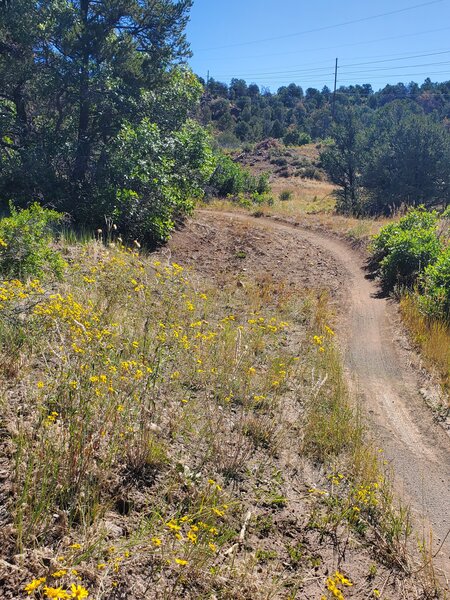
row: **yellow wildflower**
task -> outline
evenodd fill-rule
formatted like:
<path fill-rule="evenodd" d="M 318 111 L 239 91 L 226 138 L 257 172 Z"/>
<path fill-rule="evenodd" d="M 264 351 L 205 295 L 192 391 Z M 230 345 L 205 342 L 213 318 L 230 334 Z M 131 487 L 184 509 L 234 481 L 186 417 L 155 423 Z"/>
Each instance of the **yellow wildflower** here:
<path fill-rule="evenodd" d="M 47 587 L 44 587 L 44 593 L 47 598 L 50 598 L 58 600 L 64 600 L 72 597 L 71 596 L 71 595 L 66 592 L 62 587 L 55 588 L 49 587 L 45 586 Z"/>
<path fill-rule="evenodd" d="M 83 586 L 79 585 L 72 584 L 71 587 L 71 594 L 70 596 L 72 599 L 81 600 L 87 597 L 88 597 L 89 593 Z"/>
<path fill-rule="evenodd" d="M 173 531 L 180 531 L 181 529 L 181 528 L 176 522 L 174 519 L 171 519 L 170 521 L 166 523 L 166 526 Z"/>
<path fill-rule="evenodd" d="M 187 538 L 193 543 L 195 544 L 197 541 L 197 536 L 191 529 L 187 534 Z"/>
<path fill-rule="evenodd" d="M 60 578 L 66 575 L 67 574 L 67 570 L 66 569 L 62 569 L 53 573 L 52 572 L 52 577 L 56 579 Z"/>
<path fill-rule="evenodd" d="M 354 584 L 341 573 L 338 571 L 336 571 L 335 574 L 335 580 L 340 582 L 342 585 L 349 586 L 349 587 L 353 585 Z"/>
<path fill-rule="evenodd" d="M 24 587 L 24 591 L 25 591 L 30 595 L 47 580 L 46 579 L 45 577 L 41 577 L 43 578 L 36 579 L 32 581 Z"/>
<path fill-rule="evenodd" d="M 178 564 L 182 566 L 184 566 L 188 564 L 188 561 L 181 559 L 177 558 L 176 557 L 175 562 Z"/>
<path fill-rule="evenodd" d="M 162 540 L 160 538 L 154 537 L 153 536 L 152 540 L 151 540 L 154 545 L 160 547 L 162 543 Z"/>

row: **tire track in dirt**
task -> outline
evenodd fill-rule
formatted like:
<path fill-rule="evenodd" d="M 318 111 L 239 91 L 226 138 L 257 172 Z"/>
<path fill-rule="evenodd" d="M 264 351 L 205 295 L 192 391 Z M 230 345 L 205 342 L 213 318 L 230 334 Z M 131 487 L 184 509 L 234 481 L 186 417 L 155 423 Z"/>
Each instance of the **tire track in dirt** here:
<path fill-rule="evenodd" d="M 248 216 L 244 214 L 219 212 L 221 216 L 258 227 L 265 226 L 278 231 L 283 230 L 300 237 L 319 249 L 328 253 L 340 264 L 345 273 L 347 281 L 345 301 L 338 331 L 344 346 L 344 359 L 350 385 L 362 408 L 376 444 L 383 449 L 386 459 L 394 468 L 396 489 L 410 505 L 416 524 L 423 522 L 426 531 L 431 524 L 434 536 L 434 551 L 442 545 L 436 564 L 450 578 L 450 447 L 450 437 L 434 420 L 431 412 L 418 393 L 420 387 L 417 375 L 402 355 L 395 340 L 394 319 L 396 309 L 385 299 L 378 297 L 376 285 L 365 277 L 361 258 L 342 241 L 286 223 Z"/>

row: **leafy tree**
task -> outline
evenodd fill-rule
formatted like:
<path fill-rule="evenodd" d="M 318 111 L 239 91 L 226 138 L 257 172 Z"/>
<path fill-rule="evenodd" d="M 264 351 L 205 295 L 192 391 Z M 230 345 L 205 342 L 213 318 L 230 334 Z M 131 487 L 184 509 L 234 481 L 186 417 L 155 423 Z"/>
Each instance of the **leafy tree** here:
<path fill-rule="evenodd" d="M 410 287 L 416 282 L 420 274 L 437 260 L 443 244 L 437 234 L 437 228 L 438 216 L 436 212 L 427 212 L 424 206 L 417 209 L 410 209 L 407 214 L 396 223 L 392 223 L 382 228 L 380 232 L 374 239 L 373 245 L 374 259 L 379 265 L 380 274 L 384 287 L 389 290 L 398 284 Z"/>
<path fill-rule="evenodd" d="M 181 128 L 169 135 L 163 133 L 159 127 L 148 119 L 144 119 L 136 126 L 125 124 L 111 149 L 111 156 L 108 161 L 110 172 L 107 178 L 111 187 L 105 190 L 105 202 L 101 203 L 102 193 L 99 189 L 99 201 L 96 209 L 98 221 L 105 214 L 113 218 L 116 223 L 131 236 L 136 237 L 150 244 L 166 240 L 177 219 L 193 210 L 195 199 L 201 197 L 205 186 L 215 168 L 215 160 L 209 145 L 207 133 L 195 122 L 188 120 Z"/>
<path fill-rule="evenodd" d="M 0 163 L 0 196 L 14 198 L 25 206 L 32 198 L 43 198 L 56 206 L 72 213 L 76 219 L 98 224 L 101 209 L 105 214 L 118 213 L 117 190 L 131 189 L 147 207 L 161 205 L 161 196 L 150 185 L 136 186 L 135 166 L 128 160 L 121 163 L 124 140 L 131 130 L 136 133 L 135 143 L 143 143 L 143 148 L 132 148 L 142 158 L 149 139 L 144 133 L 150 131 L 170 156 L 154 167 L 158 175 L 170 181 L 170 200 L 164 218 L 167 224 L 173 221 L 172 209 L 180 210 L 179 194 L 191 192 L 184 179 L 197 180 L 199 155 L 209 161 L 207 148 L 198 149 L 198 154 L 184 152 L 189 145 L 184 137 L 188 117 L 200 99 L 202 87 L 197 78 L 181 64 L 190 55 L 184 32 L 192 0 L 56 0 L 18 0 L 0 11 L 0 78 L 3 83 L 0 99 L 0 123 L 2 127 Z M 184 175 L 177 178 L 174 170 L 181 162 Z M 206 145 L 206 137 L 194 134 L 196 140 Z M 150 166 L 146 163 L 137 167 L 144 171 Z M 155 228 L 151 226 L 149 238 L 154 238 Z M 174 156 L 172 150 L 181 152 L 181 159 Z M 166 235 L 166 225 L 161 227 L 161 235 Z"/>

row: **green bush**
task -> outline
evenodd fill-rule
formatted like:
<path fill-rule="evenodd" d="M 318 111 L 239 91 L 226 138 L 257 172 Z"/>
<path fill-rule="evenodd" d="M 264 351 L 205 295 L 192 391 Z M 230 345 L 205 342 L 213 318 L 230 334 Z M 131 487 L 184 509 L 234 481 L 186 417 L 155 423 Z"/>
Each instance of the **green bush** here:
<path fill-rule="evenodd" d="M 298 145 L 304 145 L 312 143 L 312 139 L 310 135 L 308 133 L 304 132 L 302 132 L 301 134 L 300 132 L 299 138 Z"/>
<path fill-rule="evenodd" d="M 0 220 L 0 273 L 2 277 L 16 277 L 22 279 L 30 277 L 36 277 L 40 278 L 45 274 L 50 272 L 60 278 L 66 263 L 57 251 L 51 248 L 50 244 L 54 236 L 54 226 L 63 220 L 63 215 L 53 210 L 45 209 L 35 202 L 28 209 L 18 210 L 11 205 L 10 209 L 11 215 Z"/>
<path fill-rule="evenodd" d="M 282 190 L 279 195 L 279 200 L 282 201 L 287 201 L 291 200 L 292 196 L 292 191 L 288 190 Z"/>
<path fill-rule="evenodd" d="M 418 277 L 426 268 L 437 260 L 442 244 L 436 233 L 438 217 L 437 212 L 427 212 L 423 206 L 416 209 L 412 209 L 397 223 L 393 223 L 382 228 L 379 235 L 375 237 L 373 242 L 374 260 L 379 266 L 379 271 L 384 287 L 389 290 L 398 284 L 410 287 L 416 282 Z"/>
<path fill-rule="evenodd" d="M 84 219 L 87 223 L 95 214 L 95 222 L 101 223 L 105 216 L 111 218 L 125 234 L 128 239 L 136 238 L 147 245 L 152 247 L 167 239 L 176 222 L 194 209 L 195 200 L 203 197 L 205 187 L 215 167 L 215 160 L 210 145 L 210 139 L 205 130 L 192 120 L 188 120 L 176 131 L 168 133 L 148 119 L 144 119 L 138 126 L 124 125 L 115 143 L 111 148 L 110 166 L 112 171 L 109 178 L 114 184 L 104 188 L 103 193 L 98 190 L 97 203 L 86 204 L 87 213 Z"/>
<path fill-rule="evenodd" d="M 210 179 L 209 184 L 209 195 L 221 197 L 237 196 L 240 194 L 264 194 L 269 191 L 268 174 L 264 173 L 258 177 L 251 174 L 250 171 L 244 168 L 228 156 L 220 153 L 216 158 L 217 161 L 215 170 Z"/>
<path fill-rule="evenodd" d="M 299 131 L 294 129 L 287 132 L 283 138 L 283 141 L 286 146 L 298 146 L 308 144 L 312 142 L 312 138 L 308 133 Z"/>
<path fill-rule="evenodd" d="M 428 315 L 450 320 L 450 246 L 447 246 L 441 253 L 434 264 L 430 264 L 425 270 L 422 283 L 423 289 L 423 293 L 420 297 L 420 305 Z"/>

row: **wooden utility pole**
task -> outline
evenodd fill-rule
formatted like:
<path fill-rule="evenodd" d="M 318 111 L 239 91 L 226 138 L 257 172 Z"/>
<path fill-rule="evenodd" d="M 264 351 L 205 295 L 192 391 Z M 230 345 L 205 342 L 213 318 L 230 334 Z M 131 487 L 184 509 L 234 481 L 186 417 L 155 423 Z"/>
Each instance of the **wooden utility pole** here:
<path fill-rule="evenodd" d="M 332 116 L 334 120 L 335 114 L 335 105 L 336 95 L 337 83 L 338 63 L 338 58 L 336 58 L 335 65 L 335 69 L 334 88 L 332 102 Z"/>

